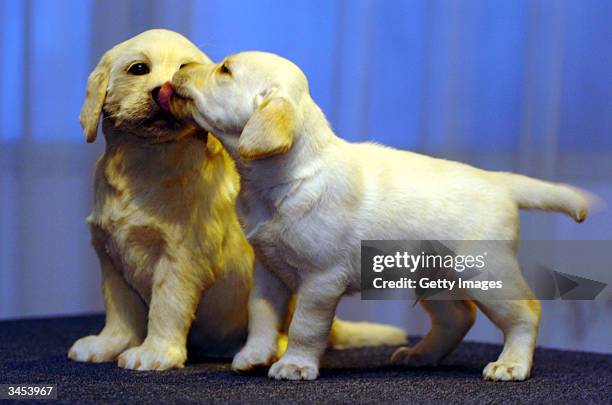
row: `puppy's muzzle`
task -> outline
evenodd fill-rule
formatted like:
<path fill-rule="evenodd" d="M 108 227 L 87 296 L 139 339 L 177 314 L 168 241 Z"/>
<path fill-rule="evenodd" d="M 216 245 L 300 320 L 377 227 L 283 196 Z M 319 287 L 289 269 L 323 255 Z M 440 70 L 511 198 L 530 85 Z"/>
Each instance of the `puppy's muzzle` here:
<path fill-rule="evenodd" d="M 184 122 L 193 122 L 191 110 L 193 102 L 190 98 L 182 97 L 175 89 L 170 82 L 166 82 L 160 89 L 158 96 L 159 104 L 163 110 L 171 113 L 177 120 Z"/>

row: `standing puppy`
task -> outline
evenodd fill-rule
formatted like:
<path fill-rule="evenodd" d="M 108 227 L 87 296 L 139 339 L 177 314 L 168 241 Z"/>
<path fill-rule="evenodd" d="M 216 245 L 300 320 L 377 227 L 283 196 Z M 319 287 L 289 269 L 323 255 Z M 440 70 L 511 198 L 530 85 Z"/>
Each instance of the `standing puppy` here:
<path fill-rule="evenodd" d="M 233 369 L 241 370 L 252 366 L 253 361 L 271 356 L 270 347 L 282 302 L 293 290 L 297 295 L 297 306 L 290 326 L 288 348 L 283 357 L 270 368 L 269 376 L 279 379 L 315 379 L 336 306 L 341 296 L 360 289 L 360 241 L 371 239 L 453 240 L 504 240 L 498 259 L 487 268 L 502 279 L 506 296 L 532 298 L 524 300 L 491 300 L 473 290 L 465 301 L 421 301 L 432 318 L 432 330 L 414 348 L 399 348 L 392 357 L 394 363 L 404 365 L 435 364 L 454 349 L 474 323 L 476 305 L 504 332 L 504 348 L 498 360 L 486 366 L 483 376 L 492 380 L 525 380 L 530 374 L 541 308 L 523 279 L 516 258 L 520 208 L 562 211 L 581 223 L 587 215 L 587 201 L 581 192 L 569 186 L 550 183 L 510 173 L 488 172 L 462 164 L 367 143 L 349 143 L 335 136 L 321 111 L 311 98 L 305 76 L 292 62 L 275 55 L 258 52 L 245 52 L 227 58 L 217 65 L 192 65 L 180 70 L 172 80 L 177 95 L 170 100 L 171 111 L 176 116 L 195 121 L 206 130 L 214 131 L 236 161 L 241 178 L 240 201 L 246 205 L 245 220 L 248 238 L 254 246 L 259 267 L 254 283 L 259 299 L 251 299 L 251 307 L 261 306 L 258 316 L 253 318 L 247 345 L 234 358 Z"/>
<path fill-rule="evenodd" d="M 253 252 L 243 233 L 235 212 L 235 204 L 239 183 L 233 163 L 218 141 L 201 130 L 178 122 L 158 105 L 160 88 L 183 65 L 191 63 L 210 63 L 208 57 L 181 35 L 167 30 L 151 30 L 136 36 L 114 47 L 104 55 L 88 79 L 86 99 L 80 117 L 88 143 L 95 140 L 101 114 L 107 149 L 96 165 L 94 207 L 87 221 L 90 225 L 92 241 L 101 265 L 103 291 L 106 310 L 106 324 L 99 334 L 78 339 L 69 351 L 69 357 L 77 361 L 100 362 L 117 360 L 122 368 L 145 370 L 161 370 L 183 366 L 186 359 L 186 342 L 191 325 L 191 338 L 202 354 L 221 356 L 235 354 L 246 337 L 247 313 L 245 309 L 252 283 Z"/>

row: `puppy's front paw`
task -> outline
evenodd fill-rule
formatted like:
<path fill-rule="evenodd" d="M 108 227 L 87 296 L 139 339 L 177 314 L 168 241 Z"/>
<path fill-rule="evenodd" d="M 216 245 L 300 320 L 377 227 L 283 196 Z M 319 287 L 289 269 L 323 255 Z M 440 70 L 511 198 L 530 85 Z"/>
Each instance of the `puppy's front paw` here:
<path fill-rule="evenodd" d="M 283 379 L 288 380 L 315 380 L 319 374 L 317 363 L 305 357 L 304 358 L 293 356 L 283 356 L 280 360 L 272 365 L 267 376 L 279 380 Z"/>
<path fill-rule="evenodd" d="M 84 337 L 78 340 L 73 344 L 68 353 L 68 357 L 74 361 L 85 362 L 103 362 L 114 361 L 120 353 L 129 347 L 131 339 L 123 336 L 110 336 L 101 334 L 99 335 L 93 335 Z"/>
<path fill-rule="evenodd" d="M 483 371 L 483 375 L 487 380 L 498 381 L 522 381 L 528 378 L 530 374 L 530 368 L 520 363 L 512 362 L 496 361 L 488 364 Z"/>
<path fill-rule="evenodd" d="M 146 371 L 149 370 L 156 370 L 160 371 L 175 368 L 183 368 L 187 355 L 185 348 L 171 345 L 163 345 L 148 343 L 146 342 L 141 345 L 130 349 L 124 352 L 119 356 L 118 363 L 119 367 L 127 369 Z"/>
<path fill-rule="evenodd" d="M 260 348 L 254 347 L 252 345 L 244 348 L 234 356 L 231 367 L 234 371 L 239 373 L 252 371 L 257 368 L 266 367 L 273 363 L 276 357 L 276 348 L 272 347 Z"/>
<path fill-rule="evenodd" d="M 392 354 L 391 358 L 391 362 L 393 365 L 411 367 L 421 367 L 435 364 L 435 362 L 430 359 L 429 356 L 423 354 L 414 348 L 408 347 L 400 347 Z"/>

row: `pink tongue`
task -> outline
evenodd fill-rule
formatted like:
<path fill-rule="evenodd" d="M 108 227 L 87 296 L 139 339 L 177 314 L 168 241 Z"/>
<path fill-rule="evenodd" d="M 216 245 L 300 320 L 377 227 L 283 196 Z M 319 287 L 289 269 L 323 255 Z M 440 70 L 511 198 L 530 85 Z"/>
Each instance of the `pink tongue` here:
<path fill-rule="evenodd" d="M 174 89 L 170 82 L 167 82 L 162 85 L 158 94 L 158 100 L 161 107 L 165 110 L 169 110 L 169 102 L 171 97 L 174 93 Z"/>

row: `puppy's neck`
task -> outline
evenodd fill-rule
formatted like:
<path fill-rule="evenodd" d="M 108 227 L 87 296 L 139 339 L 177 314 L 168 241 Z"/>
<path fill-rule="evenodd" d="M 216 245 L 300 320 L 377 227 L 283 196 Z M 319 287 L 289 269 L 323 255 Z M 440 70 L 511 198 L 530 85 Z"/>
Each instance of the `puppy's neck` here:
<path fill-rule="evenodd" d="M 295 136 L 292 147 L 285 153 L 261 159 L 247 160 L 240 157 L 238 150 L 240 134 L 230 133 L 221 133 L 219 137 L 226 149 L 234 160 L 240 176 L 243 194 L 266 200 L 275 205 L 289 194 L 298 189 L 301 183 L 317 176 L 322 169 L 322 158 L 328 148 L 333 145 L 344 142 L 333 133 L 323 113 L 312 99 L 308 98 L 304 103 L 308 103 L 303 110 L 302 121 Z"/>
<path fill-rule="evenodd" d="M 207 157 L 207 143 L 194 132 L 186 135 L 175 141 L 160 143 L 155 143 L 145 138 L 113 129 L 105 128 L 104 132 L 106 140 L 105 157 L 110 160 L 121 162 L 123 175 L 133 177 L 149 177 L 154 180 L 181 175 L 187 172 L 192 172 L 202 166 L 203 162 Z"/>

